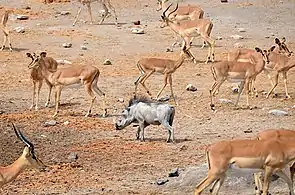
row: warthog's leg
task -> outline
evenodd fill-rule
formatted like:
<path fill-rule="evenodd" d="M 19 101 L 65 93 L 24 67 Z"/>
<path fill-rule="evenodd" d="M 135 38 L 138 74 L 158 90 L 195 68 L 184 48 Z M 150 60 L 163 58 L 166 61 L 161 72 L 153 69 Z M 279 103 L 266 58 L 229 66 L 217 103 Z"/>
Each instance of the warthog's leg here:
<path fill-rule="evenodd" d="M 162 125 L 168 129 L 168 135 L 167 142 L 171 142 L 170 141 L 174 142 L 174 131 L 172 126 L 170 125 L 169 125 L 168 121 L 165 121 L 161 124 L 164 124 Z M 171 140 L 171 136 L 172 134 L 172 138 Z"/>
<path fill-rule="evenodd" d="M 142 134 L 141 141 L 145 141 L 144 134 L 144 130 L 145 126 L 144 121 L 139 123 L 139 127 L 137 128 L 139 128 L 138 132 L 142 131 Z"/>
<path fill-rule="evenodd" d="M 136 135 L 136 139 L 139 140 L 140 138 L 140 132 L 141 130 L 139 126 L 138 126 Z"/>

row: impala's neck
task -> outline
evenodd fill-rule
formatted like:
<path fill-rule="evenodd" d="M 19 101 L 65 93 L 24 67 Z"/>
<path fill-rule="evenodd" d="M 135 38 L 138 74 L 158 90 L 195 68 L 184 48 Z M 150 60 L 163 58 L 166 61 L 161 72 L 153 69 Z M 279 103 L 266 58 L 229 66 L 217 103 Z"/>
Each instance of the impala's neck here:
<path fill-rule="evenodd" d="M 0 186 L 13 180 L 24 170 L 29 166 L 26 159 L 22 156 L 15 161 L 15 162 L 10 165 L 6 167 L 0 167 Z"/>
<path fill-rule="evenodd" d="M 176 23 L 175 23 L 169 19 L 166 19 L 166 23 L 168 27 L 169 26 L 171 30 L 172 30 L 176 33 L 182 36 L 180 33 L 180 25 Z"/>
<path fill-rule="evenodd" d="M 286 143 L 284 144 L 286 148 L 284 152 L 285 157 L 288 162 L 289 162 L 295 159 L 295 143 Z"/>
<path fill-rule="evenodd" d="M 285 54 L 283 54 L 276 52 L 272 51 L 274 52 L 270 52 L 269 56 L 269 60 L 274 63 L 278 64 L 282 63 L 286 63 L 289 59 Z"/>
<path fill-rule="evenodd" d="M 185 59 L 185 54 L 182 52 L 178 60 L 176 60 L 174 69 L 176 70 L 177 69 L 182 65 Z"/>
<path fill-rule="evenodd" d="M 40 63 L 39 61 L 40 64 L 38 68 L 40 68 L 42 73 L 42 76 L 46 78 L 47 80 L 51 77 L 52 73 L 48 70 L 45 64 L 45 63 L 44 59 L 40 59 Z"/>

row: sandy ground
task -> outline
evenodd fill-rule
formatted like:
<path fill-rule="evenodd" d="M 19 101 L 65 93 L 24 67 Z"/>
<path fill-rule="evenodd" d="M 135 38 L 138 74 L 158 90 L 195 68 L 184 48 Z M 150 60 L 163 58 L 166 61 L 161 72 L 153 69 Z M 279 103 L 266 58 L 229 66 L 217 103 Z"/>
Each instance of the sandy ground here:
<path fill-rule="evenodd" d="M 46 50 L 48 55 L 56 59 L 66 59 L 77 65 L 90 64 L 99 68 L 101 73 L 98 86 L 107 94 L 107 105 L 110 115 L 120 112 L 133 93 L 134 88 L 133 84 L 139 73 L 135 64 L 141 57 L 152 56 L 176 59 L 179 54 L 179 47 L 172 53 L 166 53 L 166 48 L 173 43 L 173 34 L 169 28 L 160 28 L 160 13 L 156 11 L 156 1 L 113 0 L 119 19 L 120 27 L 115 27 L 113 17 L 107 18 L 104 25 L 98 25 L 100 4 L 93 2 L 93 14 L 97 24 L 90 25 L 86 7 L 82 11 L 80 19 L 75 27 L 71 25 L 78 8 L 78 2 L 64 3 L 56 3 L 45 5 L 33 0 L 21 1 L 0 0 L 2 6 L 15 9 L 15 13 L 27 14 L 30 18 L 26 21 L 10 20 L 8 26 L 11 31 L 12 43 L 14 50 L 11 54 L 7 49 L 0 53 L 0 110 L 4 112 L 0 117 L 1 137 L 0 164 L 4 166 L 13 162 L 22 152 L 23 144 L 18 141 L 8 122 L 13 121 L 35 145 L 39 157 L 51 167 L 46 173 L 28 169 L 14 181 L 3 188 L 0 194 L 80 194 L 192 194 L 195 185 L 205 176 L 206 171 L 204 152 L 208 145 L 218 140 L 251 137 L 261 129 L 274 128 L 287 128 L 294 129 L 294 112 L 295 83 L 294 69 L 289 72 L 289 89 L 292 99 L 284 99 L 284 90 L 282 81 L 277 87 L 278 97 L 266 99 L 260 92 L 269 90 L 270 86 L 269 82 L 264 74 L 260 74 L 257 79 L 257 84 L 260 94 L 258 98 L 251 98 L 251 104 L 258 108 L 252 110 L 244 109 L 235 110 L 232 105 L 221 104 L 217 101 L 217 112 L 213 113 L 209 106 L 210 101 L 208 91 L 213 82 L 209 64 L 204 63 L 208 48 L 200 49 L 201 40 L 195 40 L 192 51 L 200 62 L 195 64 L 188 60 L 173 74 L 174 90 L 179 104 L 176 108 L 175 125 L 176 144 L 166 144 L 167 131 L 162 127 L 149 127 L 145 132 L 146 142 L 135 141 L 135 130 L 131 126 L 121 131 L 115 131 L 113 117 L 101 118 L 102 106 L 100 98 L 95 105 L 92 117 L 84 118 L 89 101 L 84 89 L 77 86 L 65 88 L 62 92 L 60 113 L 57 119 L 57 126 L 45 127 L 44 122 L 51 120 L 54 110 L 52 102 L 50 108 L 44 108 L 48 87 L 44 84 L 41 92 L 40 111 L 29 110 L 32 97 L 32 84 L 27 66 L 31 60 L 26 57 L 26 52 L 36 52 Z M 229 4 L 222 4 L 218 1 L 198 0 L 189 3 L 197 3 L 205 10 L 205 16 L 210 18 L 214 24 L 212 38 L 220 36 L 224 39 L 216 41 L 216 57 L 218 61 L 224 59 L 228 50 L 237 42 L 251 48 L 258 46 L 264 49 L 270 48 L 275 37 L 287 37 L 287 43 L 292 50 L 295 45 L 294 26 L 295 0 L 276 1 L 272 0 L 229 0 Z M 182 169 L 197 165 L 203 167 L 198 180 L 183 188 L 170 188 L 168 184 L 161 186 L 154 184 L 157 179 L 166 177 L 170 170 L 178 167 Z M 250 177 L 246 185 L 226 183 L 219 194 L 254 194 L 254 185 Z M 154 96 L 163 84 L 162 75 L 153 75 L 147 82 Z M 226 82 L 222 87 L 217 99 L 222 98 L 235 100 L 236 96 L 231 90 L 231 84 Z M 141 27 L 147 32 L 142 35 L 131 34 L 132 22 L 141 20 Z M 271 185 L 270 193 L 287 194 L 286 184 Z M 289 112 L 289 116 L 280 117 L 267 114 L 270 109 L 281 109 Z M 190 83 L 199 89 L 195 92 L 187 92 L 184 87 Z M 25 27 L 25 33 L 19 34 L 12 30 L 19 25 Z M 67 158 L 72 152 L 76 152 L 79 158 L 73 162 Z M 236 41 L 229 37 L 234 34 L 241 34 L 245 39 Z M 64 42 L 71 42 L 74 47 L 67 49 L 61 47 Z M 110 59 L 113 65 L 107 66 L 103 65 L 104 59 Z M 245 96 L 243 95 L 240 102 L 240 107 L 245 108 Z M 69 11 L 70 15 L 64 16 L 57 14 L 61 11 Z M 87 50 L 81 50 L 80 45 L 87 43 Z M 239 33 L 237 28 L 244 28 L 247 32 Z M 168 86 L 162 95 L 170 94 Z M 145 91 L 140 86 L 140 93 L 144 95 Z M 124 98 L 124 103 L 119 102 L 118 98 Z M 30 5 L 29 11 L 23 8 Z M 243 133 L 247 130 L 254 133 Z"/>

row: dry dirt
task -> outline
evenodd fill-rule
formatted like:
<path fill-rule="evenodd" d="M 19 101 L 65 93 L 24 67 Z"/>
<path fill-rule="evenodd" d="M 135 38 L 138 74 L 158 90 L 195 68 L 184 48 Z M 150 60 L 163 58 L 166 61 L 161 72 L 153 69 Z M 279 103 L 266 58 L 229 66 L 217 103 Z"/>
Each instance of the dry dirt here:
<path fill-rule="evenodd" d="M 92 64 L 100 69 L 99 87 L 107 94 L 107 105 L 110 115 L 120 112 L 126 103 L 118 102 L 118 98 L 124 98 L 126 102 L 132 96 L 134 87 L 133 83 L 139 74 L 135 64 L 142 56 L 156 56 L 176 59 L 179 54 L 179 48 L 173 53 L 165 53 L 166 47 L 173 43 L 173 35 L 169 28 L 160 28 L 160 13 L 156 11 L 156 1 L 144 0 L 111 0 L 116 8 L 120 24 L 119 28 L 114 25 L 112 17 L 107 18 L 104 25 L 91 25 L 80 20 L 90 20 L 85 7 L 75 28 L 71 26 L 79 4 L 75 1 L 68 3 L 54 3 L 45 5 L 36 0 L 19 1 L 0 0 L 1 6 L 14 9 L 16 13 L 29 15 L 29 20 L 25 21 L 10 20 L 8 26 L 11 31 L 12 43 L 14 50 L 11 54 L 7 49 L 0 53 L 0 110 L 4 112 L 0 117 L 1 139 L 0 164 L 5 166 L 13 162 L 22 152 L 23 144 L 18 141 L 9 123 L 12 120 L 35 145 L 39 157 L 51 167 L 46 173 L 30 170 L 25 171 L 13 182 L 3 187 L 1 194 L 112 194 L 192 194 L 194 186 L 187 187 L 184 191 L 154 184 L 156 179 L 167 177 L 168 172 L 176 167 L 183 168 L 205 164 L 204 150 L 209 144 L 219 140 L 252 137 L 261 129 L 274 128 L 287 128 L 294 129 L 294 121 L 295 73 L 293 69 L 289 73 L 289 88 L 291 99 L 284 99 L 284 90 L 282 82 L 277 86 L 278 97 L 266 99 L 262 94 L 257 98 L 251 98 L 251 104 L 258 107 L 252 110 L 242 109 L 235 110 L 232 105 L 217 103 L 217 112 L 213 113 L 209 106 L 209 89 L 213 81 L 209 64 L 204 64 L 208 48 L 200 49 L 201 40 L 195 40 L 192 51 L 201 62 L 194 64 L 188 60 L 173 74 L 174 90 L 179 104 L 176 108 L 175 127 L 176 144 L 166 144 L 167 131 L 162 127 L 149 127 L 146 131 L 147 142 L 135 141 L 135 130 L 131 126 L 121 131 L 115 131 L 113 117 L 101 118 L 102 106 L 100 99 L 95 105 L 93 117 L 84 118 L 89 101 L 82 87 L 69 87 L 62 90 L 61 111 L 57 119 L 57 126 L 45 127 L 44 122 L 51 120 L 54 110 L 52 102 L 50 108 L 43 108 L 48 88 L 45 83 L 41 91 L 40 111 L 28 110 L 31 104 L 32 84 L 27 66 L 30 60 L 25 57 L 27 52 L 47 51 L 48 55 L 57 59 L 65 59 L 77 64 Z M 216 59 L 222 60 L 229 49 L 233 48 L 234 43 L 239 42 L 250 48 L 257 46 L 266 49 L 272 45 L 275 37 L 287 37 L 287 43 L 292 50 L 295 46 L 294 26 L 295 0 L 229 0 L 229 4 L 221 4 L 219 0 L 214 1 L 204 0 L 194 1 L 189 3 L 198 3 L 205 11 L 205 16 L 211 18 L 214 24 L 212 37 L 224 37 L 216 42 Z M 253 194 L 254 187 L 250 179 L 248 188 L 224 185 L 219 194 Z M 161 88 L 163 77 L 155 74 L 147 83 L 154 95 Z M 230 83 L 224 83 L 217 98 L 235 99 L 237 95 L 232 93 Z M 265 75 L 261 74 L 257 79 L 257 87 L 261 92 L 269 89 L 270 85 Z M 141 26 L 147 32 L 142 35 L 131 34 L 132 21 L 141 20 Z M 267 114 L 270 109 L 281 109 L 289 112 L 289 116 L 280 117 Z M 100 21 L 98 10 L 102 7 L 97 3 L 93 3 L 93 11 L 96 21 Z M 287 194 L 287 185 L 276 186 L 278 194 Z M 187 92 L 184 87 L 190 83 L 199 89 L 195 92 Z M 76 152 L 79 158 L 74 163 L 67 158 L 71 152 Z M 18 26 L 24 26 L 27 32 L 20 34 L 12 30 Z M 236 41 L 229 37 L 234 34 L 240 34 L 246 38 Z M 62 47 L 63 42 L 72 42 L 73 47 L 68 49 Z M 107 66 L 101 65 L 105 59 L 110 59 L 113 65 Z M 70 11 L 70 15 L 63 16 L 56 14 L 61 11 Z M 88 43 L 86 51 L 79 49 L 84 41 Z M 245 96 L 243 95 L 240 102 L 241 107 L 245 107 Z M 237 28 L 245 28 L 246 32 L 238 33 Z M 169 94 L 169 86 L 163 94 Z M 141 95 L 146 93 L 140 88 Z M 28 10 L 23 9 L 28 6 L 32 8 Z M 247 130 L 254 133 L 243 133 Z M 270 192 L 275 191 L 272 185 Z"/>

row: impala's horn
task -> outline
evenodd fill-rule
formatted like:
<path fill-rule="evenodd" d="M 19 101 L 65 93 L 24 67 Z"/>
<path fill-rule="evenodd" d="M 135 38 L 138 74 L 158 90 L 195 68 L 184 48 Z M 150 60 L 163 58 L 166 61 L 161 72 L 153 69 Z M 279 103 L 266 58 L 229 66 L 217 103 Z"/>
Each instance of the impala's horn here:
<path fill-rule="evenodd" d="M 178 2 L 176 6 L 176 7 L 173 11 L 169 13 L 168 17 L 169 19 L 169 17 L 172 13 L 176 12 L 176 11 L 178 8 Z"/>
<path fill-rule="evenodd" d="M 163 13 L 163 16 L 166 17 L 166 13 L 168 10 L 172 5 L 171 3 L 165 10 Z"/>
<path fill-rule="evenodd" d="M 12 124 L 13 128 L 15 132 L 15 133 L 19 139 L 31 149 L 31 151 L 34 151 L 34 146 L 31 142 L 27 140 L 20 130 L 18 130 L 15 126 L 13 122 Z"/>

